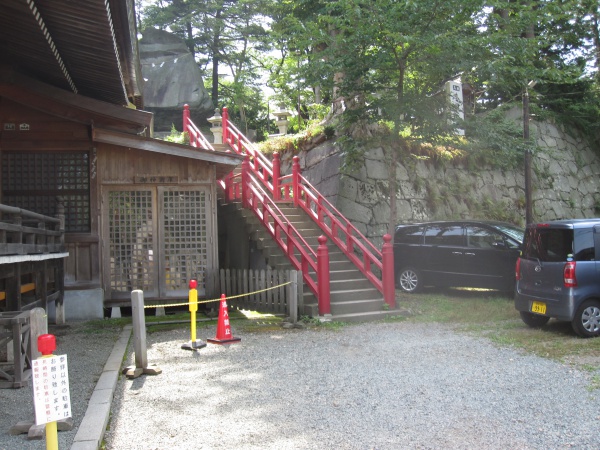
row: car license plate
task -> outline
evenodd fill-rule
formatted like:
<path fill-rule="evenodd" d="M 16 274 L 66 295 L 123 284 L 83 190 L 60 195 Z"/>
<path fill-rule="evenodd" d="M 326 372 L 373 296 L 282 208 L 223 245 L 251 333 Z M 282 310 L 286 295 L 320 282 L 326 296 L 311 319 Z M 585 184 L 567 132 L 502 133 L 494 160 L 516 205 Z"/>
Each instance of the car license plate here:
<path fill-rule="evenodd" d="M 531 308 L 531 312 L 539 314 L 545 314 L 546 312 L 546 303 L 535 301 L 533 301 L 532 304 Z"/>

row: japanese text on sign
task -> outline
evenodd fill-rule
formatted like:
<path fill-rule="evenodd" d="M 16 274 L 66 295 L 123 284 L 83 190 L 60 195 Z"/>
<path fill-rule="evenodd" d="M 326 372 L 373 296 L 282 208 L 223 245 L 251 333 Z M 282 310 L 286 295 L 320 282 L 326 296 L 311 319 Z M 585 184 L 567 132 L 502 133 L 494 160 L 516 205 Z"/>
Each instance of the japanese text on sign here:
<path fill-rule="evenodd" d="M 36 425 L 52 422 L 71 417 L 71 407 L 68 376 L 67 355 L 58 355 L 54 356 L 40 358 L 32 361 L 33 377 L 33 388 Z"/>

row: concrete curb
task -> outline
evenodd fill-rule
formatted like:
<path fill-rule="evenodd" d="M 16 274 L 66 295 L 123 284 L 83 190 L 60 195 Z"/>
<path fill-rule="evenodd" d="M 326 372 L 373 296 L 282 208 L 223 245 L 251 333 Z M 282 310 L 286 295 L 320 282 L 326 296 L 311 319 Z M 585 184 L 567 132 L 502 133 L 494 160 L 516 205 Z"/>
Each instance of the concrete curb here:
<path fill-rule="evenodd" d="M 121 372 L 121 367 L 123 360 L 132 332 L 132 325 L 127 325 L 123 329 L 119 338 L 115 344 L 90 399 L 86 412 L 71 446 L 71 450 L 98 450 L 102 442 L 105 431 L 109 421 L 111 405 L 119 376 Z"/>

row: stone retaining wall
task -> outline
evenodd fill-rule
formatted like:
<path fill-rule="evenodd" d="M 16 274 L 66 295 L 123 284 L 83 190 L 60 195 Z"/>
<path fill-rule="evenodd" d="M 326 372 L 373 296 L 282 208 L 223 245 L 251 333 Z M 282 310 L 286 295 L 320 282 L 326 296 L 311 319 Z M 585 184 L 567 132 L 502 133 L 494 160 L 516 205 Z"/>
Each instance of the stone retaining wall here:
<path fill-rule="evenodd" d="M 410 167 L 399 164 L 395 170 L 398 183 L 396 223 L 464 218 L 499 219 L 523 225 L 525 212 L 524 177 L 523 172 L 509 172 L 483 167 L 472 168 L 459 163 L 424 160 L 415 160 Z M 565 218 L 588 218 L 600 215 L 600 157 L 582 138 L 569 135 L 554 124 L 531 122 L 530 134 L 536 137 L 541 150 L 533 156 L 533 213 L 535 221 Z M 331 140 L 309 151 L 299 155 L 303 174 L 315 187 L 363 233 L 379 245 L 383 242 L 379 239 L 386 231 L 389 218 L 388 169 L 382 148 L 366 150 L 362 166 L 350 174 L 341 174 L 342 152 Z M 289 172 L 292 155 L 282 155 L 283 170 Z M 519 112 L 512 111 L 517 121 Z"/>

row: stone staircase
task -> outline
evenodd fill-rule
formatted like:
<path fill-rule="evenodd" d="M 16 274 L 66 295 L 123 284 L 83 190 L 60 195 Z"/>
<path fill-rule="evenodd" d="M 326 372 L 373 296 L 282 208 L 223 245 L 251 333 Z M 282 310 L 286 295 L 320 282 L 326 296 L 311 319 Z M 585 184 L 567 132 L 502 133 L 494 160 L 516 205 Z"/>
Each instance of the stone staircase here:
<path fill-rule="evenodd" d="M 387 315 L 399 314 L 397 310 L 387 310 L 382 295 L 338 248 L 333 244 L 329 242 L 330 278 L 330 301 L 332 320 L 348 322 L 353 321 L 362 321 L 382 319 Z M 293 268 L 286 255 L 257 218 L 252 211 L 242 208 L 241 203 L 235 202 L 220 206 L 227 209 L 227 215 L 235 220 L 243 220 L 247 231 L 251 239 L 256 242 L 256 246 L 262 253 L 267 263 L 272 269 L 281 270 L 289 270 Z M 316 252 L 318 245 L 318 236 L 325 234 L 318 226 L 302 209 L 284 204 L 277 205 L 281 211 L 298 231 L 309 246 Z M 318 302 L 309 287 L 304 284 L 303 305 L 300 314 L 312 317 L 318 317 Z"/>

